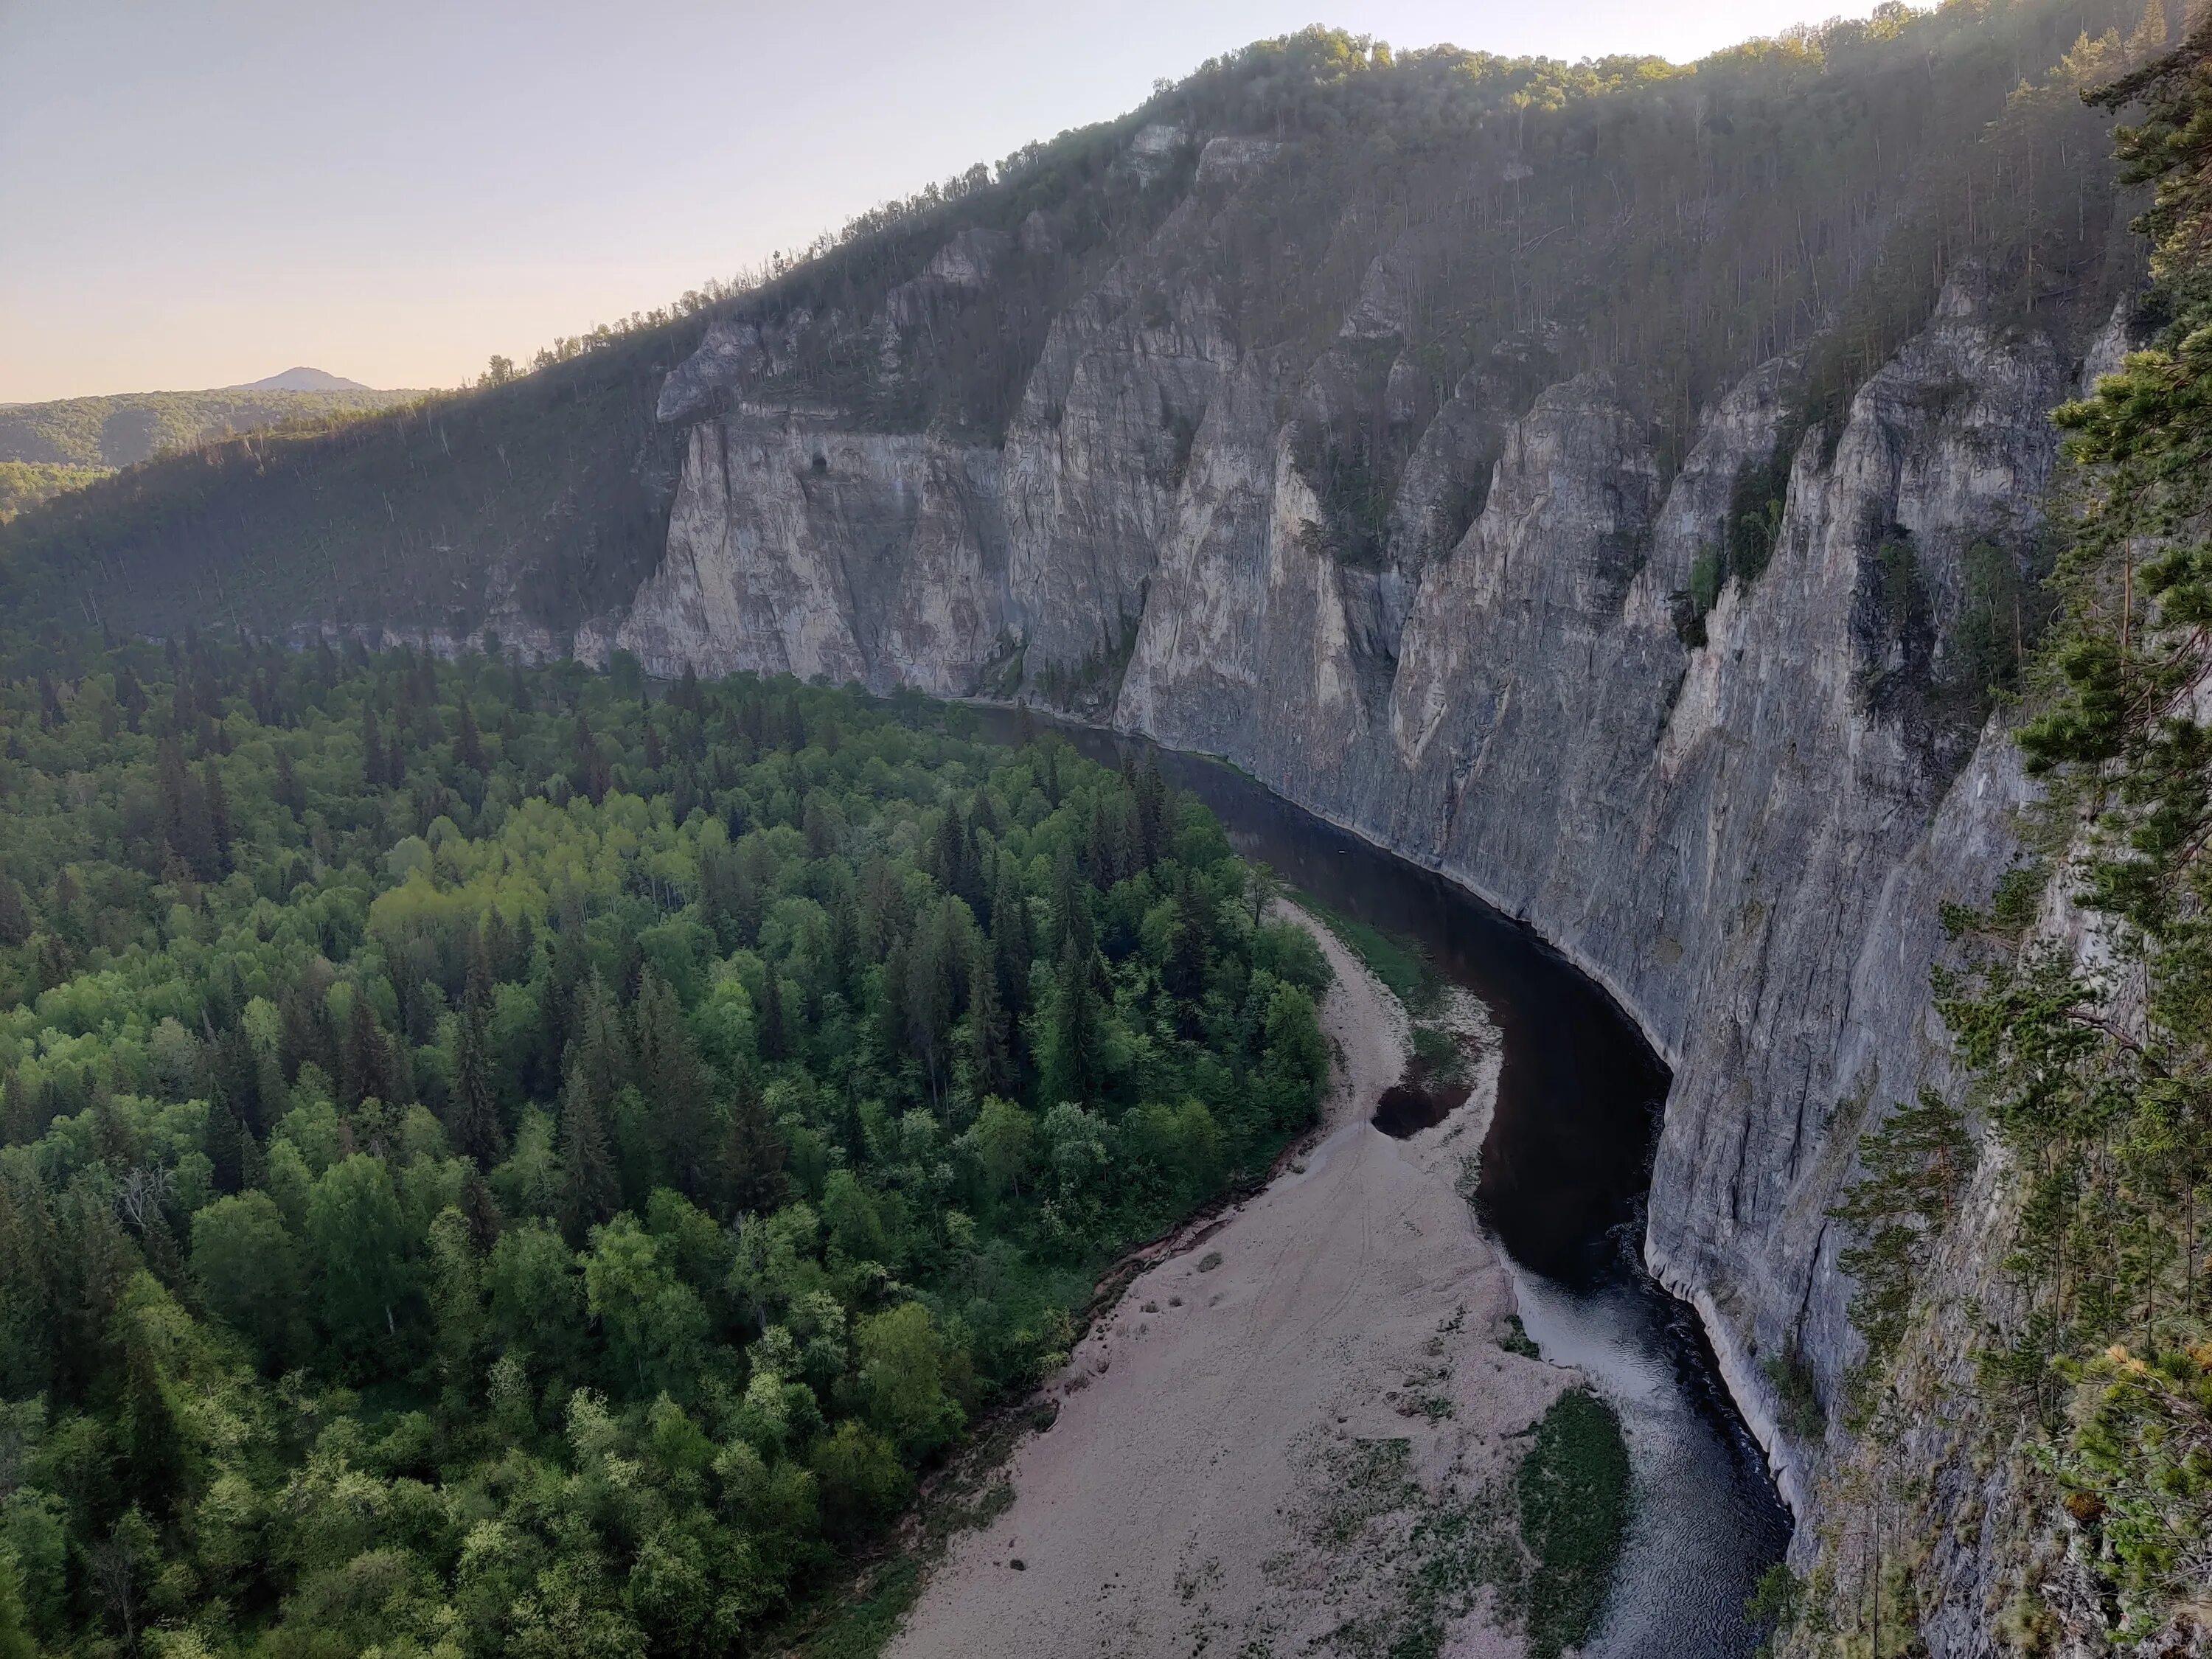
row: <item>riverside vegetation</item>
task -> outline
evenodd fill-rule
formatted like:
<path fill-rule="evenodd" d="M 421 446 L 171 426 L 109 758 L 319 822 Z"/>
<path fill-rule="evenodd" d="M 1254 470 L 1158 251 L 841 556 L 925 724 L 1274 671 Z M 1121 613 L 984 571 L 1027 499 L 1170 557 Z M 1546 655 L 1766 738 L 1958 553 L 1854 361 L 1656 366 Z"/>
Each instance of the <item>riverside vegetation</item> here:
<path fill-rule="evenodd" d="M 955 714 L 750 678 L 645 698 L 634 675 L 208 643 L 104 649 L 54 640 L 11 649 L 0 695 L 0 1654 L 620 1655 L 748 1651 L 833 1578 L 994 1397 L 1024 1388 L 1061 1358 L 1102 1261 L 1269 1158 L 1312 1115 L 1328 1067 L 1314 1010 L 1328 969 L 1308 935 L 1264 920 L 1216 822 L 1148 769 L 1112 773 L 1049 737 L 1013 750 L 963 738 Z"/>

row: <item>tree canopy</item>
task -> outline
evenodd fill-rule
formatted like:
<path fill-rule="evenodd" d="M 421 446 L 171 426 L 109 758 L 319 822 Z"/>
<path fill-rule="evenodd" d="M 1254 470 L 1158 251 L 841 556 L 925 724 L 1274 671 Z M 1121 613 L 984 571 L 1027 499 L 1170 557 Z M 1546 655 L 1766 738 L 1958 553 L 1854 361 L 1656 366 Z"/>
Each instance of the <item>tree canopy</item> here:
<path fill-rule="evenodd" d="M 1307 936 L 1246 910 L 1246 875 L 1212 817 L 1145 766 L 1102 769 L 1052 735 L 1010 749 L 963 736 L 960 713 L 751 678 L 648 690 L 630 672 L 210 642 L 107 647 L 54 640 L 9 648 L 0 680 L 0 1647 L 95 1654 L 718 1653 L 747 1650 L 816 1595 L 993 1401 L 1058 1363 L 1104 1262 L 1271 1156 L 1314 1113 L 1327 1067 L 1314 1012 L 1328 969 Z"/>

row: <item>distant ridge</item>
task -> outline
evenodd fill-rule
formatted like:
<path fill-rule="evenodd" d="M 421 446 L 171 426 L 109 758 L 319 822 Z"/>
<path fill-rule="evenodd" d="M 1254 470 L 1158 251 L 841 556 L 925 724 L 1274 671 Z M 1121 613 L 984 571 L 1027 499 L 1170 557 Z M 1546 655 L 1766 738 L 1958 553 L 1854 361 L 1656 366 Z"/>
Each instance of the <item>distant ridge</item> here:
<path fill-rule="evenodd" d="M 223 389 L 239 391 L 357 392 L 372 390 L 362 383 L 310 367 L 295 366 L 282 372 L 255 381 Z"/>
<path fill-rule="evenodd" d="M 40 403 L 0 405 L 0 523 L 28 504 L 87 484 L 111 471 L 228 436 L 277 426 L 326 425 L 410 401 L 420 392 L 372 390 L 313 368 L 295 368 L 251 386 L 198 391 L 124 393 Z"/>

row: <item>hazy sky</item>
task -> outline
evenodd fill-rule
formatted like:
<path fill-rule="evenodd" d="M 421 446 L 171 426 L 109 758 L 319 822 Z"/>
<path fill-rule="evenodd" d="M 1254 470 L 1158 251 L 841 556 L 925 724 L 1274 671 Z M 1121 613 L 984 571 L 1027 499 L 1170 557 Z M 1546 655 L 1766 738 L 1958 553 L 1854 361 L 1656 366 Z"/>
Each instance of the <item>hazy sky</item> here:
<path fill-rule="evenodd" d="M 1116 115 L 1212 54 L 1322 18 L 1405 46 L 1437 43 L 1571 58 L 1613 51 L 1655 52 L 1680 61 L 1739 40 L 1869 5 L 1834 0 L 938 0 L 938 3 L 623 0 L 0 0 L 0 401 L 240 383 L 302 362 L 379 386 L 451 386 L 473 375 L 493 351 L 523 358 L 551 337 L 655 304 L 842 223 L 857 210 L 1060 130 Z"/>

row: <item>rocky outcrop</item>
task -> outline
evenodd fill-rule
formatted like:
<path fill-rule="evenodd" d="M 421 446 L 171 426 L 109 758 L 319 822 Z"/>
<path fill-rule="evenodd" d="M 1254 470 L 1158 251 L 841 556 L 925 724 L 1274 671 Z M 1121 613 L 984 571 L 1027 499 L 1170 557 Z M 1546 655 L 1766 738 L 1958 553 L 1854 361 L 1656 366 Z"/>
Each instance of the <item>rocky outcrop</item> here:
<path fill-rule="evenodd" d="M 1949 1076 L 1928 986 L 1942 899 L 1981 899 L 2013 856 L 2008 822 L 2027 787 L 1956 660 L 1975 560 L 2027 562 L 2057 445 L 2045 412 L 2075 385 L 2074 342 L 1995 316 L 1973 271 L 1955 275 L 1924 327 L 1860 386 L 1838 422 L 1804 426 L 1799 357 L 1756 366 L 1711 404 L 1671 476 L 1650 428 L 1603 373 L 1556 379 L 1540 328 L 1440 390 L 1407 350 L 1407 271 L 1386 251 L 1346 295 L 1338 340 L 1311 361 L 1243 343 L 1195 261 L 1212 215 L 1267 173 L 1271 146 L 1200 150 L 1200 182 L 1142 256 L 1121 258 L 1053 319 L 1001 447 L 867 429 L 838 411 L 749 400 L 799 324 L 714 331 L 668 385 L 663 414 L 694 421 L 665 561 L 607 635 L 659 674 L 751 669 L 957 695 L 1021 693 L 1239 764 L 1294 801 L 1461 880 L 1536 927 L 1611 988 L 1674 1067 L 1651 1190 L 1645 1254 L 1656 1274 L 1697 1307 L 1792 1507 L 1816 1520 L 1823 1445 L 1785 1432 L 1776 1379 L 1801 1376 L 1833 1402 L 1857 1352 L 1831 1208 L 1869 1114 Z M 1701 617 L 1691 591 L 1731 539 L 1743 479 L 1787 477 L 1764 568 L 1728 580 Z M 1362 400 L 1378 407 L 1391 464 L 1387 511 L 1346 500 L 1340 434 Z M 948 246 L 918 283 L 974 288 L 1015 252 L 1004 241 Z M 1166 167 L 1188 140 L 1148 128 L 1125 158 L 1139 172 Z M 910 284 L 866 330 L 924 313 Z M 1942 1650 L 1975 1652 L 1978 1613 Z"/>
<path fill-rule="evenodd" d="M 613 641 L 657 672 L 754 672 L 865 682 L 882 690 L 904 683 L 943 696 L 967 693 L 1000 629 L 1007 554 L 999 453 L 915 435 L 829 431 L 789 410 L 750 410 L 695 428 L 671 525 L 669 554 L 617 629 Z"/>

